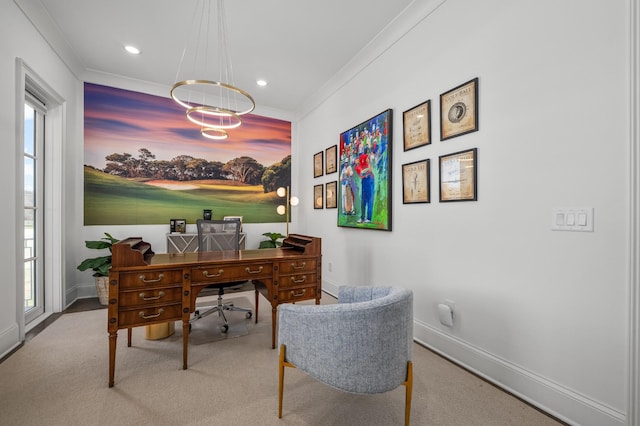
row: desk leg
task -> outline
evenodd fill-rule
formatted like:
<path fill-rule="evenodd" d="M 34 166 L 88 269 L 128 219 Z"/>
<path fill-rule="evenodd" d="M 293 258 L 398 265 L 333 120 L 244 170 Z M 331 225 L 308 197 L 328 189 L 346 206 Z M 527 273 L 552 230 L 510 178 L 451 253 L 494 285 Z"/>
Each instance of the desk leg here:
<path fill-rule="evenodd" d="M 127 335 L 128 339 L 127 346 L 130 347 L 132 346 L 132 329 L 131 327 L 127 329 Z"/>
<path fill-rule="evenodd" d="M 277 304 L 276 306 L 272 306 L 272 349 L 275 349 L 276 345 L 275 346 L 276 336 L 276 328 L 277 308 Z"/>
<path fill-rule="evenodd" d="M 114 386 L 115 362 L 116 349 L 117 337 L 117 332 L 110 332 L 109 335 L 109 388 Z"/>
<path fill-rule="evenodd" d="M 190 325 L 189 321 L 183 321 L 183 370 L 186 370 L 188 365 L 188 350 L 189 330 L 189 325 Z"/>
<path fill-rule="evenodd" d="M 258 321 L 258 312 L 259 296 L 259 292 L 256 288 L 255 293 L 255 322 L 257 325 Z"/>

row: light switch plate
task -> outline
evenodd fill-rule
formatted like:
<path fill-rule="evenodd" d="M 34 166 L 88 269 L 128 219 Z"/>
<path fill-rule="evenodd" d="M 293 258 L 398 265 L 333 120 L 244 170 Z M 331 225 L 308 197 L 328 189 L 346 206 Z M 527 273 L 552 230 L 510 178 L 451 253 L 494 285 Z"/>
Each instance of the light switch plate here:
<path fill-rule="evenodd" d="M 593 232 L 594 228 L 594 209 L 591 207 L 559 207 L 552 209 L 551 222 L 551 229 L 558 231 L 572 231 Z"/>

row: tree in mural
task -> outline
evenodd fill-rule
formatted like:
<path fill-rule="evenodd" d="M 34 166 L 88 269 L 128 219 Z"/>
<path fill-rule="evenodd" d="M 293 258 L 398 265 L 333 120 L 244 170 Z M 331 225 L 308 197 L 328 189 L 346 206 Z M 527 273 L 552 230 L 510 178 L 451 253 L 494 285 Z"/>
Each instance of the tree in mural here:
<path fill-rule="evenodd" d="M 228 173 L 230 175 L 231 179 L 242 183 L 253 184 L 259 184 L 264 168 L 264 166 L 258 163 L 255 159 L 246 156 L 242 156 L 229 161 L 223 166 L 223 171 Z"/>
<path fill-rule="evenodd" d="M 249 185 L 263 185 L 265 192 L 275 191 L 278 187 L 287 185 L 290 177 L 290 166 L 291 156 L 287 156 L 280 162 L 266 168 L 252 157 L 244 156 L 235 158 L 225 163 L 197 158 L 187 155 L 179 155 L 168 161 L 164 160 L 157 160 L 155 155 L 145 148 L 140 148 L 138 159 L 128 153 L 114 153 L 106 156 L 107 164 L 103 172 L 126 178 L 141 178 L 182 181 L 203 180 L 230 180 Z"/>
<path fill-rule="evenodd" d="M 262 183 L 265 193 L 276 191 L 279 187 L 288 186 L 290 181 L 291 161 L 291 155 L 285 157 L 282 161 L 274 164 L 266 168 L 262 176 Z"/>

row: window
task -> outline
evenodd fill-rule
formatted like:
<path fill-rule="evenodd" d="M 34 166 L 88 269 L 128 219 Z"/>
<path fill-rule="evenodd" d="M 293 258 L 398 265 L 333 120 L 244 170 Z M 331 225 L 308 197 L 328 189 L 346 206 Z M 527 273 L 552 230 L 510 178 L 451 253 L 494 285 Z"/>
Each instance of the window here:
<path fill-rule="evenodd" d="M 14 242 L 16 262 L 16 312 L 23 314 L 19 321 L 20 339 L 24 339 L 24 334 L 55 312 L 61 312 L 65 304 L 62 280 L 65 255 L 63 217 L 64 213 L 62 175 L 63 143 L 65 136 L 65 100 L 18 57 L 16 61 L 20 72 L 19 77 L 22 82 L 19 86 L 16 109 L 16 115 L 23 121 L 19 124 L 21 132 L 15 158 L 22 180 L 18 179 L 16 214 L 16 238 Z"/>
<path fill-rule="evenodd" d="M 43 250 L 44 230 L 43 223 L 44 187 L 43 183 L 44 167 L 44 144 L 46 107 L 42 102 L 30 93 L 26 91 L 24 111 L 24 185 L 23 189 L 24 197 L 24 284 L 25 298 L 24 303 L 25 325 L 29 323 L 44 313 L 44 300 L 45 288 L 43 271 L 44 255 Z"/>

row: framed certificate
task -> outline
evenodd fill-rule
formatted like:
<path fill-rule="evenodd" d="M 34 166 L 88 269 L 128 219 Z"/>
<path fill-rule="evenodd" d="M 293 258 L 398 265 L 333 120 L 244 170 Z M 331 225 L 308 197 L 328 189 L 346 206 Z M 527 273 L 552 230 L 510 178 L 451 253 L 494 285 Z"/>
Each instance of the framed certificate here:
<path fill-rule="evenodd" d="M 337 172 L 337 145 L 333 145 L 333 146 L 326 149 L 325 154 L 325 174 L 329 175 L 328 174 Z"/>
<path fill-rule="evenodd" d="M 420 147 L 431 143 L 431 122 L 430 117 L 431 115 L 430 100 L 429 100 L 408 110 L 403 113 L 403 121 L 404 151 Z"/>
<path fill-rule="evenodd" d="M 323 174 L 324 163 L 323 158 L 323 151 L 317 152 L 319 153 L 314 154 L 313 160 L 314 174 L 314 178 L 322 176 Z"/>
<path fill-rule="evenodd" d="M 463 201 L 477 201 L 477 148 L 468 150 L 458 152 L 439 157 L 440 202 Z"/>
<path fill-rule="evenodd" d="M 403 204 L 420 203 L 430 203 L 430 159 L 419 161 L 402 165 L 403 197 Z"/>
<path fill-rule="evenodd" d="M 323 208 L 324 200 L 323 195 L 324 185 L 320 184 L 314 186 L 314 209 L 321 209 Z"/>
<path fill-rule="evenodd" d="M 325 188 L 325 208 L 329 209 L 333 208 L 337 208 L 337 181 L 334 181 L 326 183 Z"/>
<path fill-rule="evenodd" d="M 440 139 L 444 140 L 470 133 L 478 130 L 478 78 L 475 78 L 440 95 L 440 116 L 441 124 L 440 128 L 441 134 Z"/>

